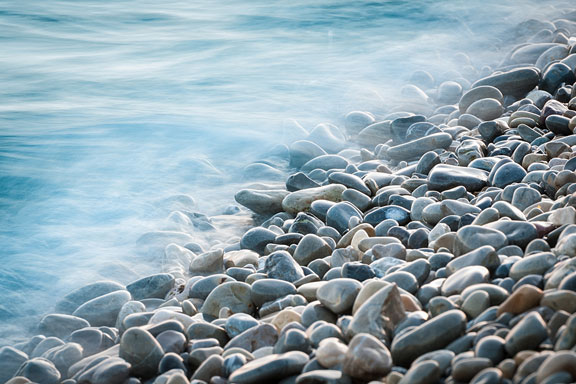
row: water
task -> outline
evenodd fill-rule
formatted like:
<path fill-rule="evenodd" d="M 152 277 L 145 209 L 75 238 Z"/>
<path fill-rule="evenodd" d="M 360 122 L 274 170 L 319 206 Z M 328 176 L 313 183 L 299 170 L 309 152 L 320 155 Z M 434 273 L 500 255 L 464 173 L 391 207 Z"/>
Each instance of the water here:
<path fill-rule="evenodd" d="M 289 139 L 293 119 L 308 129 L 323 121 L 340 123 L 343 115 L 353 109 L 368 110 L 376 114 L 385 113 L 398 88 L 415 69 L 427 68 L 441 79 L 443 73 L 462 67 L 456 51 L 466 51 L 477 65 L 490 64 L 500 57 L 507 28 L 524 19 L 557 14 L 557 2 L 519 1 L 502 5 L 495 1 L 360 1 L 320 0 L 316 1 L 234 0 L 220 3 L 206 0 L 161 2 L 142 0 L 23 1 L 3 0 L 0 4 L 0 258 L 0 346 L 24 337 L 38 319 L 67 291 L 91 281 L 110 278 L 125 282 L 159 270 L 159 261 L 134 245 L 145 232 L 176 228 L 166 219 L 173 210 L 186 210 L 211 215 L 222 214 L 242 181 L 242 168 L 251 162 L 268 156 L 265 151 Z M 243 221 L 230 218 L 227 229 L 204 232 L 192 225 L 179 227 L 203 245 L 240 235 Z"/>

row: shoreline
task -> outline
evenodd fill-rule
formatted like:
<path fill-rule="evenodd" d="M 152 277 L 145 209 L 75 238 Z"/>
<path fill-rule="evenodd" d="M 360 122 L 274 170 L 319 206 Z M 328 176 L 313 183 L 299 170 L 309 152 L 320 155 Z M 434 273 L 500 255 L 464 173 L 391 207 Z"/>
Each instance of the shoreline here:
<path fill-rule="evenodd" d="M 260 183 L 236 193 L 236 201 L 267 219 L 245 233 L 238 244 L 206 252 L 187 244 L 171 245 L 166 253 L 169 269 L 124 286 L 113 282 L 96 282 L 68 294 L 39 324 L 39 333 L 26 343 L 0 349 L 0 382 L 23 383 L 31 381 L 10 378 L 13 373 L 41 383 L 185 383 L 189 382 L 248 383 L 282 379 L 281 383 L 343 382 L 434 382 L 444 377 L 453 382 L 515 382 L 522 379 L 540 382 L 553 375 L 575 380 L 576 284 L 576 212 L 573 194 L 576 190 L 576 162 L 572 154 L 576 139 L 576 88 L 565 86 L 576 81 L 576 20 L 555 22 L 556 31 L 538 32 L 539 41 L 518 48 L 505 58 L 506 72 L 476 79 L 469 90 L 454 80 L 438 84 L 423 70 L 404 91 L 411 103 L 382 119 L 360 111 L 348 113 L 344 129 L 323 123 L 285 150 L 295 171 L 288 179 L 284 188 Z M 276 175 L 268 164 L 256 163 L 247 172 Z M 426 117 L 416 112 L 431 111 Z"/>

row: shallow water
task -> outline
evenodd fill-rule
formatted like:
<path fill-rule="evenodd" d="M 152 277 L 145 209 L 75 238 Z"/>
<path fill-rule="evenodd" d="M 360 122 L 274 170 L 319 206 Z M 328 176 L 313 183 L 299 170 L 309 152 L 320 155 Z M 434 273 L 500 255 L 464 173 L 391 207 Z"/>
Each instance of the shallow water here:
<path fill-rule="evenodd" d="M 323 121 L 339 123 L 344 114 L 357 108 L 379 114 L 385 113 L 397 89 L 415 69 L 428 69 L 439 78 L 452 76 L 449 71 L 463 68 L 457 52 L 466 51 L 477 67 L 496 62 L 507 39 L 505 31 L 516 23 L 532 17 L 543 18 L 558 13 L 560 2 L 518 1 L 502 5 L 495 1 L 321 1 L 231 0 L 219 5 L 212 1 L 14 1 L 0 1 L 0 263 L 0 345 L 13 342 L 33 327 L 34 321 L 70 289 L 101 278 L 128 282 L 141 274 L 159 271 L 158 260 L 134 245 L 145 232 L 176 228 L 167 218 L 172 210 L 182 210 L 212 215 L 223 213 L 243 179 L 242 168 L 254 160 L 270 158 L 267 152 L 277 144 L 289 141 L 293 119 L 308 129 Z M 179 226 L 200 243 L 229 239 L 241 231 L 234 221 L 232 227 L 215 234 L 193 225 Z"/>

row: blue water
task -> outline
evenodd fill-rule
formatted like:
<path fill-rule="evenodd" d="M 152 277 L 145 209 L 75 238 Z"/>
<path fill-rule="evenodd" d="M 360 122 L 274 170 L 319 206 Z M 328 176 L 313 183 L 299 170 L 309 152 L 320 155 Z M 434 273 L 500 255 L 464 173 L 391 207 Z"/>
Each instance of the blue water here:
<path fill-rule="evenodd" d="M 48 312 L 58 298 L 74 287 L 99 279 L 110 278 L 124 282 L 159 270 L 158 258 L 137 248 L 137 238 L 148 232 L 176 228 L 167 218 L 172 211 L 185 210 L 214 216 L 225 211 L 242 180 L 242 168 L 253 160 L 266 159 L 285 165 L 266 152 L 277 144 L 289 142 L 293 120 L 308 129 L 321 122 L 341 123 L 342 116 L 354 108 L 384 114 L 396 92 L 415 69 L 429 69 L 437 78 L 450 77 L 463 65 L 456 53 L 464 50 L 478 68 L 500 58 L 507 28 L 525 19 L 558 13 L 556 2 L 520 1 L 502 5 L 497 1 L 383 1 L 301 0 L 159 1 L 138 0 L 24 1 L 2 0 L 0 8 L 0 346 L 26 336 L 41 313 Z M 176 227 L 204 245 L 241 234 L 241 225 L 230 219 L 229 229 L 205 232 L 194 226 Z"/>

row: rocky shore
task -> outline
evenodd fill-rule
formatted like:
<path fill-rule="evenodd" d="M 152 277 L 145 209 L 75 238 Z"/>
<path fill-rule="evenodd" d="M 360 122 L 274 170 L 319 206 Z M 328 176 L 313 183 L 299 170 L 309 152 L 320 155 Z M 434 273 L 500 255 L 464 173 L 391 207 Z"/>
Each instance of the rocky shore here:
<path fill-rule="evenodd" d="M 37 335 L 22 344 L 0 348 L 0 383 L 78 384 L 297 383 L 476 383 L 571 383 L 576 381 L 576 66 L 576 16 L 573 11 L 552 22 L 530 20 L 514 29 L 525 42 L 514 47 L 499 67 L 476 69 L 469 63 L 462 68 L 464 75 L 441 83 L 424 71 L 415 73 L 410 84 L 403 88 L 397 110 L 383 117 L 360 111 L 349 112 L 341 127 L 322 123 L 309 132 L 295 127 L 302 138 L 279 150 L 290 161 L 291 173 L 284 184 L 264 181 L 238 191 L 235 201 L 252 211 L 261 222 L 239 238 L 206 250 L 194 244 L 171 244 L 165 249 L 166 271 L 123 285 L 110 281 L 96 282 L 68 294 L 38 325 Z M 278 176 L 274 164 L 256 163 L 248 169 L 254 174 Z"/>

